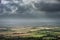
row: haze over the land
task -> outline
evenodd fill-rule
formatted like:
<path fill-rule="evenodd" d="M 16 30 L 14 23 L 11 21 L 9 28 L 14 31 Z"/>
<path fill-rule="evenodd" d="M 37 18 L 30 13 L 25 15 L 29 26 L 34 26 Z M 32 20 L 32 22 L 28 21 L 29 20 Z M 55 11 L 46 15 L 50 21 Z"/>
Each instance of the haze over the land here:
<path fill-rule="evenodd" d="M 1 2 L 0 2 L 0 25 L 3 25 L 4 22 L 5 24 L 7 23 L 8 24 L 16 23 L 17 22 L 18 23 L 20 24 L 21 22 L 17 21 L 20 20 L 20 21 L 23 20 L 22 22 L 24 23 L 28 22 L 27 25 L 29 25 L 28 23 L 30 23 L 30 21 L 31 21 L 31 23 L 36 23 L 36 24 L 39 24 L 40 26 L 41 22 L 43 22 L 43 23 L 48 22 L 47 24 L 49 24 L 50 21 L 50 24 L 52 23 L 52 24 L 55 24 L 56 25 L 56 24 L 59 24 L 60 25 L 60 1 L 59 0 L 1 0 Z M 16 22 L 14 22 L 14 19 Z M 8 20 L 8 19 L 10 19 Z M 28 19 L 30 19 L 28 20 Z M 31 21 L 31 20 L 33 20 Z M 17 20 L 16 20 L 17 19 Z M 26 20 L 26 21 L 25 20 Z M 39 21 L 38 21 L 39 20 Z M 13 21 L 13 22 L 12 21 Z M 25 21 L 25 22 L 24 22 Z M 33 22 L 32 22 L 33 21 Z"/>

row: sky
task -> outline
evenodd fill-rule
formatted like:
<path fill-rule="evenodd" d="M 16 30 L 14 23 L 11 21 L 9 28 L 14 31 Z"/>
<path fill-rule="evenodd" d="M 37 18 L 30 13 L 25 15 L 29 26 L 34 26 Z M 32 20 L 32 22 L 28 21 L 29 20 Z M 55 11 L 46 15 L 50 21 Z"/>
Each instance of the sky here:
<path fill-rule="evenodd" d="M 23 19 L 21 18 L 26 19 L 40 19 L 49 21 L 50 18 L 50 21 L 60 22 L 59 19 L 60 21 L 60 1 L 58 0 L 0 0 L 1 1 L 0 4 L 0 19 L 2 20 L 7 18 L 8 19 L 14 19 L 12 18 L 17 19 L 18 18 L 19 19 Z"/>

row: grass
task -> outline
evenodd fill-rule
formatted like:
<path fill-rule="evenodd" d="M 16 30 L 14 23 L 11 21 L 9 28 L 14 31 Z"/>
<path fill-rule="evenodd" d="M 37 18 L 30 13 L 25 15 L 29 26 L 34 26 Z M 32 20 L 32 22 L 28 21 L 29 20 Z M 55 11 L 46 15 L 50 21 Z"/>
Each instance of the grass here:
<path fill-rule="evenodd" d="M 34 28 L 30 27 L 25 27 L 21 28 L 17 27 L 19 28 L 14 28 L 8 29 L 11 31 L 6 30 L 8 31 L 4 31 L 0 32 L 0 35 L 5 35 L 3 36 L 7 38 L 11 38 L 15 37 L 13 38 L 17 37 L 27 39 L 31 38 L 30 39 L 33 37 L 34 39 L 37 38 L 39 39 L 40 38 L 46 39 L 44 38 L 48 39 L 46 38 L 51 39 L 56 38 L 54 39 L 58 38 L 56 39 L 60 38 L 59 35 L 60 37 L 60 28 L 59 30 L 60 26 L 59 28 L 54 28 L 56 27 L 53 28 L 49 27 L 51 28 L 45 27 L 34 27 L 36 28 L 32 27 Z"/>

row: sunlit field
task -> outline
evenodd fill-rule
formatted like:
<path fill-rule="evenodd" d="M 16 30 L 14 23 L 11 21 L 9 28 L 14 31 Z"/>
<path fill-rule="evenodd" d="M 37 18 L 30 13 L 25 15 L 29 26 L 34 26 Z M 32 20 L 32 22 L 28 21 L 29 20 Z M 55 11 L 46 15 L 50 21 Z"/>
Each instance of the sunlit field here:
<path fill-rule="evenodd" d="M 11 40 L 9 39 L 14 40 L 12 39 L 17 40 L 60 40 L 60 27 L 42 27 L 36 26 L 38 27 L 34 27 L 30 26 L 32 27 L 29 26 L 27 27 L 12 27 L 0 28 L 0 37 L 1 35 L 0 39 L 3 40 Z"/>

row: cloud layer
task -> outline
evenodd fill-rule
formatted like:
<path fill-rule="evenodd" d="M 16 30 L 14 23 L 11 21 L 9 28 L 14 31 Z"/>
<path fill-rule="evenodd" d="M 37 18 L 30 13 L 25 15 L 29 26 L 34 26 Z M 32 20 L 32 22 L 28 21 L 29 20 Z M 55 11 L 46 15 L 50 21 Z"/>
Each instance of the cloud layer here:
<path fill-rule="evenodd" d="M 22 17 L 22 16 L 26 17 L 30 16 L 28 17 L 44 17 L 55 18 L 59 18 L 60 16 L 60 2 L 56 0 L 2 0 L 0 6 L 0 14 L 1 18 L 3 16 L 9 16 L 10 15 L 11 16 L 12 14 L 12 18 L 14 16 Z M 1 15 L 2 15 L 2 16 L 1 17 Z"/>

